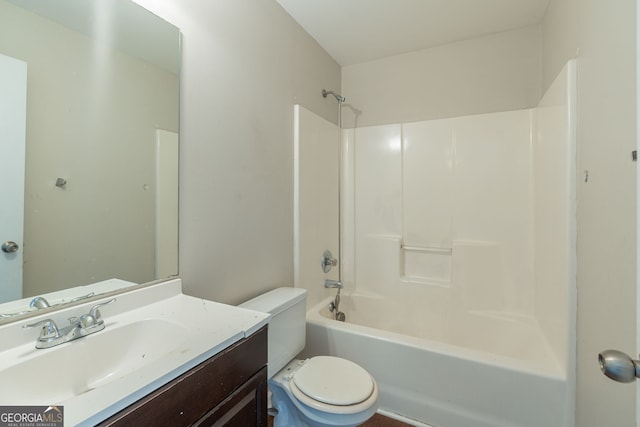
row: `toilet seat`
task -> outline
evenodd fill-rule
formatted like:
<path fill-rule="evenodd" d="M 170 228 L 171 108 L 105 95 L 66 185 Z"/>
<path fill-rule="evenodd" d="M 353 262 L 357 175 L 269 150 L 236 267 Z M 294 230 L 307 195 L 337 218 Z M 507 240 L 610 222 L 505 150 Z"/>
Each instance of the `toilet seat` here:
<path fill-rule="evenodd" d="M 368 372 L 358 365 L 348 360 L 330 356 L 316 356 L 304 362 L 289 381 L 289 387 L 293 395 L 301 402 L 317 410 L 333 413 L 348 414 L 358 413 L 369 407 L 373 401 L 377 400 L 378 392 L 376 383 Z"/>

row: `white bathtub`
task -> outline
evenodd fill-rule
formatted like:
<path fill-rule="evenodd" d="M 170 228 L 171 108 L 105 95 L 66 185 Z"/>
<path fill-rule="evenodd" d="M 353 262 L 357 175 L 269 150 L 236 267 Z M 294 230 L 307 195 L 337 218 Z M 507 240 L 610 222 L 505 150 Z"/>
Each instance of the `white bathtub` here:
<path fill-rule="evenodd" d="M 484 312 L 455 312 L 445 307 L 427 307 L 404 301 L 343 291 L 340 308 L 346 315 L 346 323 L 335 321 L 327 308 L 330 298 L 310 309 L 307 315 L 307 345 L 304 356 L 324 354 L 340 356 L 354 361 L 364 367 L 376 378 L 381 391 L 380 409 L 438 427 L 559 427 L 568 425 L 567 384 L 565 374 L 535 322 L 526 318 L 519 318 Z"/>

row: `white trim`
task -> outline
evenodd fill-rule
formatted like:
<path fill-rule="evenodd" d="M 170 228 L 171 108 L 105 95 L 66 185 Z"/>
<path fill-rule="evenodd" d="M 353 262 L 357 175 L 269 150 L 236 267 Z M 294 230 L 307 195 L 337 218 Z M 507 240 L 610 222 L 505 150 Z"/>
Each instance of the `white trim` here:
<path fill-rule="evenodd" d="M 382 409 L 378 409 L 377 413 L 385 417 L 402 422 L 403 422 L 412 426 L 419 427 L 434 427 L 424 423 L 389 411 Z"/>

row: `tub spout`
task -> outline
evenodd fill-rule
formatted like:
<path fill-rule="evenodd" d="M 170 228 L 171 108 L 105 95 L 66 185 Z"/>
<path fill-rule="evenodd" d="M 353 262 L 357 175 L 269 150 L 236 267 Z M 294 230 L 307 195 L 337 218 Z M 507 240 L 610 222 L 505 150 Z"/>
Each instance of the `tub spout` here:
<path fill-rule="evenodd" d="M 341 281 L 337 280 L 330 280 L 326 279 L 324 284 L 325 288 L 335 288 L 342 289 L 343 287 L 343 285 Z"/>

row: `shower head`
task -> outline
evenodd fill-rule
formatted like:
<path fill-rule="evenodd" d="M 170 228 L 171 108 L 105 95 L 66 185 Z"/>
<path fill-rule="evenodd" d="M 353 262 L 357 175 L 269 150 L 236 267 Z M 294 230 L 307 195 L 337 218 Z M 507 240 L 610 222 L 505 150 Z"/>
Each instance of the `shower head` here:
<path fill-rule="evenodd" d="M 633 382 L 636 378 L 640 376 L 640 362 L 633 359 L 624 353 L 616 350 L 607 350 L 600 353 L 598 356 L 600 367 L 604 375 L 616 381 L 626 383 Z"/>
<path fill-rule="evenodd" d="M 333 95 L 339 103 L 341 103 L 345 102 L 346 98 L 338 94 L 337 94 L 333 91 L 328 91 L 324 89 L 322 91 L 322 95 L 325 99 L 328 95 Z"/>

